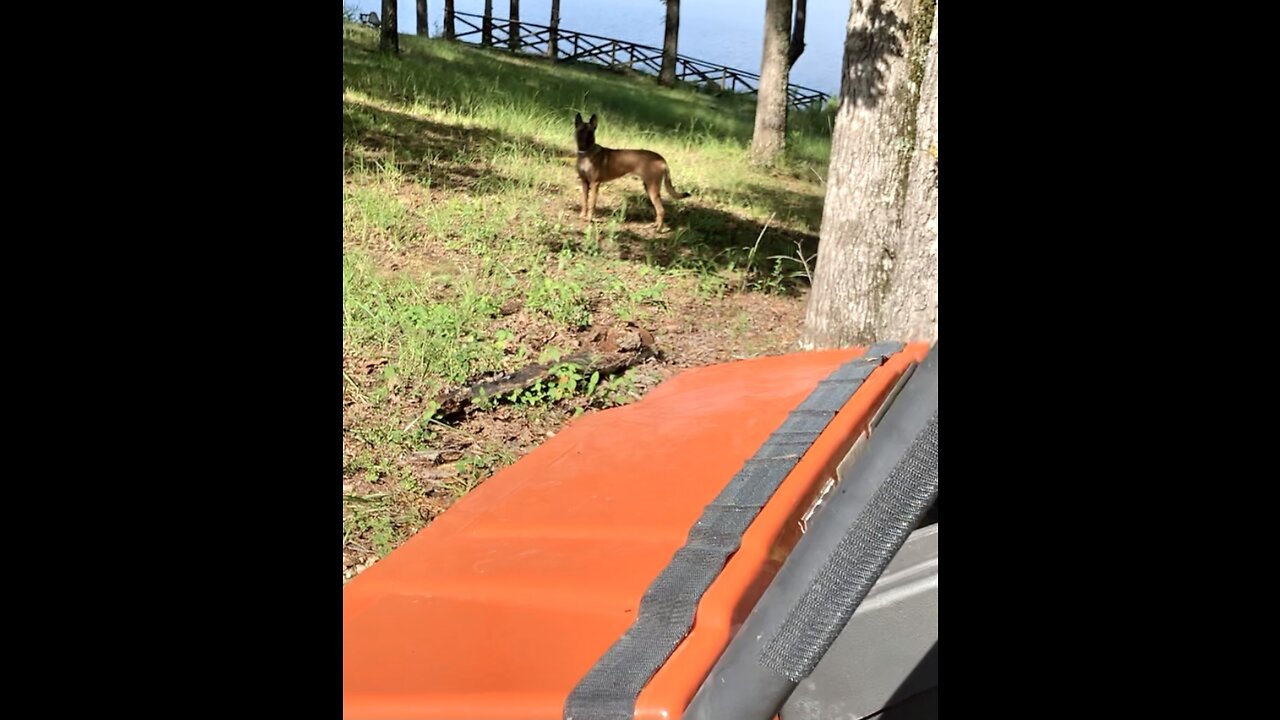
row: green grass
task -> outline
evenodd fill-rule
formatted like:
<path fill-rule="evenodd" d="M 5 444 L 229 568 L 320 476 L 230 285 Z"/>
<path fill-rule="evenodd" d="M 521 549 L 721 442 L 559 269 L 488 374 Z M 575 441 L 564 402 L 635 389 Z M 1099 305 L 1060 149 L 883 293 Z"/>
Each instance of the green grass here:
<path fill-rule="evenodd" d="M 348 25 L 343 40 L 343 243 L 344 479 L 363 500 L 344 500 L 344 540 L 355 549 L 384 554 L 426 521 L 421 517 L 462 495 L 579 412 L 635 401 L 645 385 L 637 374 L 594 379 L 563 367 L 554 382 L 515 399 L 497 399 L 486 414 L 502 431 L 479 422 L 473 430 L 446 428 L 433 420 L 437 395 L 580 347 L 586 327 L 634 324 L 651 329 L 711 309 L 720 314 L 754 294 L 794 304 L 804 283 L 804 260 L 815 253 L 829 149 L 830 112 L 794 113 L 785 158 L 769 169 L 747 163 L 754 111 L 751 98 L 660 88 L 650 79 L 562 65 L 441 41 L 402 35 L 400 57 L 378 54 L 373 32 Z M 627 178 L 602 187 L 595 225 L 579 221 L 580 187 L 574 170 L 573 113 L 600 116 L 597 138 L 605 146 L 651 148 L 668 158 L 676 187 L 694 196 L 666 203 L 669 233 L 652 232 L 653 210 L 637 181 Z M 727 344 L 752 335 L 735 353 L 769 347 L 769 334 L 743 309 L 720 333 Z M 453 474 L 440 481 L 412 457 L 454 441 L 461 457 L 441 465 Z"/>

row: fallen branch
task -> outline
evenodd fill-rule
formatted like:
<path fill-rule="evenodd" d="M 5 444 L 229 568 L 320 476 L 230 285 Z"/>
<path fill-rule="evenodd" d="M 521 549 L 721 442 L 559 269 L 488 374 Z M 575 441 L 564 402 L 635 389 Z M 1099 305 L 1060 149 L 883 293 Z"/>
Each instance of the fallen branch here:
<path fill-rule="evenodd" d="M 553 362 L 532 364 L 508 376 L 476 385 L 444 395 L 436 400 L 439 405 L 436 416 L 441 419 L 447 419 L 473 411 L 479 402 L 510 396 L 515 391 L 529 389 L 539 382 L 552 379 L 553 371 L 566 365 L 574 365 L 584 377 L 598 372 L 602 378 L 619 373 L 655 355 L 652 335 L 640 330 L 634 342 L 610 342 L 606 338 L 602 348 L 590 348 L 582 350 Z"/>

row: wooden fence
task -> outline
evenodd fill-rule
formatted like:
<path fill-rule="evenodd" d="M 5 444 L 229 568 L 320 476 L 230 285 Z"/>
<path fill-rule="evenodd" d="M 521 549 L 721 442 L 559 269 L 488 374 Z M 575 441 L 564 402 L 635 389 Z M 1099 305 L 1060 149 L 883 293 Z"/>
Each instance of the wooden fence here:
<path fill-rule="evenodd" d="M 628 69 L 657 75 L 661 69 L 662 49 L 621 40 L 521 21 L 515 22 L 500 18 L 490 18 L 487 23 L 483 15 L 455 12 L 452 24 L 446 17 L 446 37 L 489 47 L 504 47 L 512 51 L 538 54 L 560 61 L 587 62 L 615 69 Z M 693 83 L 709 89 L 750 94 L 757 93 L 759 82 L 758 74 L 677 54 L 675 79 Z M 790 104 L 798 109 L 825 104 L 829 97 L 826 93 L 789 83 L 787 91 Z"/>

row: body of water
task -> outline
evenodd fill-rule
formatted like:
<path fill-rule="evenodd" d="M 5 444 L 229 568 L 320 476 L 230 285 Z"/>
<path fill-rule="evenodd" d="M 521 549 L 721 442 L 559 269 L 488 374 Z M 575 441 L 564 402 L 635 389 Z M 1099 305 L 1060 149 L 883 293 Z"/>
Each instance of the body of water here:
<path fill-rule="evenodd" d="M 682 0 L 679 51 L 681 55 L 758 73 L 762 56 L 765 0 Z M 662 47 L 666 9 L 661 0 L 561 0 L 560 24 L 562 28 L 658 47 Z M 790 82 L 834 95 L 839 91 L 845 29 L 850 9 L 850 0 L 807 0 L 806 50 L 792 69 Z M 520 5 L 521 21 L 549 24 L 550 0 L 523 0 Z M 400 33 L 416 33 L 415 0 L 398 0 Z M 443 0 L 428 0 L 428 21 L 432 36 L 441 34 L 443 25 Z M 483 0 L 455 0 L 455 11 L 483 14 Z M 346 4 L 364 12 L 381 10 L 381 0 L 347 0 Z M 494 17 L 506 18 L 509 8 L 509 0 L 494 0 Z"/>

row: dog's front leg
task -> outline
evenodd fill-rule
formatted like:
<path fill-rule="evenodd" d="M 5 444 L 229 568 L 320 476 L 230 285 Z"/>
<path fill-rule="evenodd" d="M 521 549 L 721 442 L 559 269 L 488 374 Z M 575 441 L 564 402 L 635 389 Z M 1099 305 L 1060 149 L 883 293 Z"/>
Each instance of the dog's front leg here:
<path fill-rule="evenodd" d="M 600 183 L 593 183 L 590 188 L 589 206 L 587 218 L 588 222 L 594 222 L 595 212 L 599 191 Z"/>
<path fill-rule="evenodd" d="M 590 183 L 586 180 L 582 180 L 582 202 L 580 212 L 580 219 L 584 220 L 588 220 L 589 195 Z"/>

